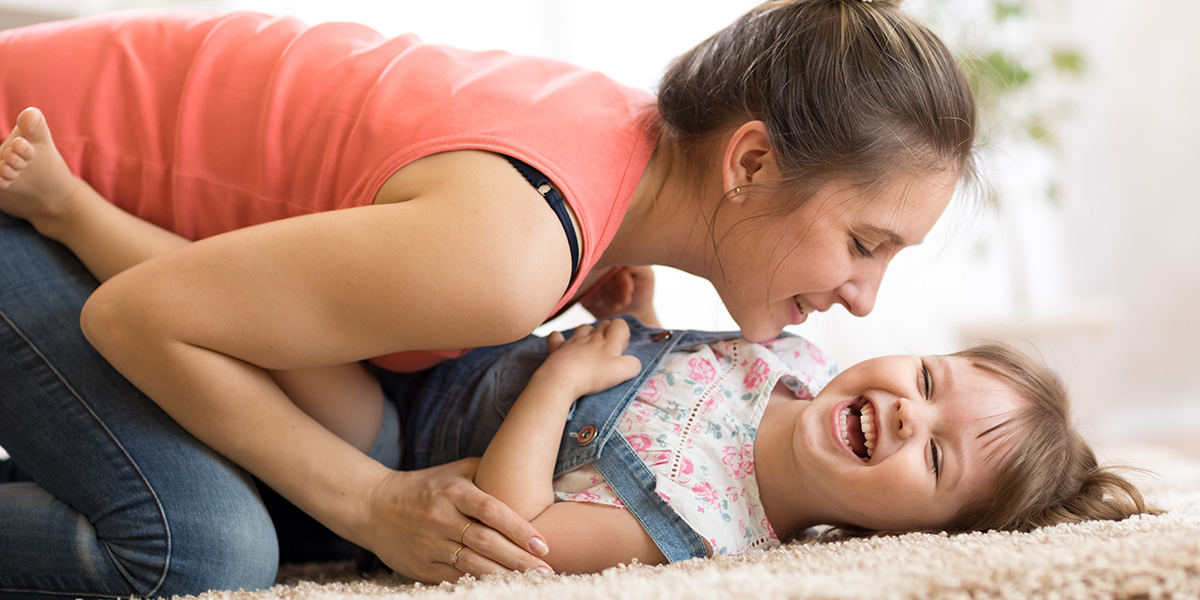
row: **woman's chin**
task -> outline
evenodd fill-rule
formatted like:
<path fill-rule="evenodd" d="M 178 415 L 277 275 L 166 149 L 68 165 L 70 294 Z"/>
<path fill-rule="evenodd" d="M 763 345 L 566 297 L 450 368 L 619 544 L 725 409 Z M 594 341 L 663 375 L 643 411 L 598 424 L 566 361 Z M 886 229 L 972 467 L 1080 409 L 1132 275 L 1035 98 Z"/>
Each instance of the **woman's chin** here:
<path fill-rule="evenodd" d="M 742 336 L 749 341 L 755 343 L 759 343 L 769 341 L 778 337 L 782 332 L 782 325 L 770 323 L 764 323 L 740 328 Z"/>

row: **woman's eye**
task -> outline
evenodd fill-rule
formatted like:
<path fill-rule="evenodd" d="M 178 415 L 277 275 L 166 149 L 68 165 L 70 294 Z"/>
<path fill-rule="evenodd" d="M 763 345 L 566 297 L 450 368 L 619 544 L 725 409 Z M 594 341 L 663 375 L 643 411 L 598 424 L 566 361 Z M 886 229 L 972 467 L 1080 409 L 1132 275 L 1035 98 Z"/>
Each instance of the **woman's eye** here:
<path fill-rule="evenodd" d="M 930 443 L 931 450 L 933 470 L 936 479 L 940 478 L 941 454 L 936 444 L 932 442 Z"/>
<path fill-rule="evenodd" d="M 874 258 L 872 251 L 867 248 L 858 238 L 852 237 L 855 246 L 855 250 L 861 257 L 871 259 L 869 258 Z"/>

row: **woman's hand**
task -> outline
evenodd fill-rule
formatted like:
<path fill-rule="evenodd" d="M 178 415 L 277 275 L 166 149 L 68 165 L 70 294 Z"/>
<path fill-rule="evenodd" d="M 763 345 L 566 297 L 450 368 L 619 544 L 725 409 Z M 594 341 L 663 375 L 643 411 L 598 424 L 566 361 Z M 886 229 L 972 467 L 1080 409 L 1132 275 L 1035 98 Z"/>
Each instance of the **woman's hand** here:
<path fill-rule="evenodd" d="M 653 306 L 654 282 L 654 273 L 650 266 L 627 266 L 604 283 L 592 294 L 580 300 L 580 304 L 598 319 L 606 319 L 624 313 L 632 314 L 643 323 L 652 327 L 661 327 Z"/>
<path fill-rule="evenodd" d="M 376 489 L 371 504 L 371 528 L 368 548 L 386 564 L 401 575 L 424 582 L 454 581 L 468 573 L 476 577 L 510 570 L 551 572 L 549 565 L 539 558 L 549 552 L 542 537 L 532 526 L 501 502 L 479 490 L 472 482 L 479 459 L 471 458 L 419 471 L 393 472 Z"/>
<path fill-rule="evenodd" d="M 607 389 L 637 375 L 641 367 L 640 362 L 636 357 L 623 355 L 630 337 L 629 326 L 623 319 L 614 319 L 593 325 L 581 325 L 574 330 L 571 338 L 567 339 L 559 332 L 552 333 L 546 339 L 552 353 L 533 376 L 550 382 L 566 391 L 572 402 L 579 397 Z"/>

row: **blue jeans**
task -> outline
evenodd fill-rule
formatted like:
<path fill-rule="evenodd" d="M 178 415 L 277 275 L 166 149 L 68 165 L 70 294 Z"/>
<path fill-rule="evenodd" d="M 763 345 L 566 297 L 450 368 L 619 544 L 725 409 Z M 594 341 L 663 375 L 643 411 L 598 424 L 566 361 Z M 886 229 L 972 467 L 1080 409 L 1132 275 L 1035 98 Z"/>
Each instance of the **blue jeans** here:
<path fill-rule="evenodd" d="M 116 371 L 90 345 L 79 330 L 80 307 L 98 284 L 65 247 L 44 238 L 25 222 L 0 214 L 0 444 L 33 482 L 0 483 L 0 600 L 69 597 L 169 596 L 202 593 L 210 589 L 263 589 L 273 584 L 279 553 L 275 530 L 252 477 L 196 440 Z"/>

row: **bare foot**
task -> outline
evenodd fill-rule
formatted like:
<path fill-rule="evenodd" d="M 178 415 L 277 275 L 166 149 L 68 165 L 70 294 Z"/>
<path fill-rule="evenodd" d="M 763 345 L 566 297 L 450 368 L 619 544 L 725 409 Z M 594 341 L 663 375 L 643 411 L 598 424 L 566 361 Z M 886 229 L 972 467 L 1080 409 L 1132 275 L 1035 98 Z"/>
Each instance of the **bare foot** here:
<path fill-rule="evenodd" d="M 0 210 L 12 216 L 36 222 L 38 219 L 58 217 L 67 212 L 70 199 L 83 184 L 82 180 L 73 175 L 54 145 L 46 120 L 38 108 L 28 108 L 17 116 L 17 125 L 0 146 Z"/>

